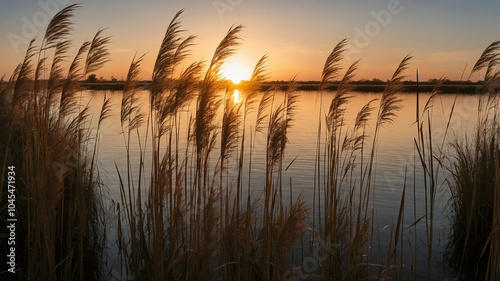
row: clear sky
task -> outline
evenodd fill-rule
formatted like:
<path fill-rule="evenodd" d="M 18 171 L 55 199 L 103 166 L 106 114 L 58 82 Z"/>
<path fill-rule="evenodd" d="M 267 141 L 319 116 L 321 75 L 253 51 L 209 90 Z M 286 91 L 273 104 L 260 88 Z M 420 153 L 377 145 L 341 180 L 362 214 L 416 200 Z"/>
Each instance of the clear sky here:
<path fill-rule="evenodd" d="M 361 58 L 357 79 L 370 78 L 388 79 L 402 58 L 410 52 L 414 56 L 408 78 L 414 80 L 414 70 L 418 68 L 422 80 L 444 76 L 458 81 L 467 62 L 467 76 L 473 64 L 487 45 L 500 38 L 499 25 L 500 0 L 469 1 L 465 0 L 351 0 L 347 1 L 309 0 L 158 0 L 81 0 L 82 7 L 75 14 L 74 44 L 79 45 L 85 40 L 90 40 L 99 27 L 108 28 L 105 34 L 113 36 L 111 61 L 96 75 L 108 78 L 112 75 L 119 79 L 125 76 L 135 52 L 147 53 L 143 69 L 143 79 L 149 79 L 155 57 L 167 26 L 178 10 L 185 9 L 182 20 L 186 35 L 193 34 L 199 36 L 189 62 L 202 59 L 209 60 L 215 48 L 230 27 L 235 24 L 243 24 L 242 42 L 237 55 L 232 58 L 232 62 L 250 70 L 262 55 L 268 54 L 268 69 L 272 80 L 287 80 L 298 73 L 297 80 L 319 80 L 325 59 L 336 44 L 345 37 L 350 41 L 346 62 Z M 70 0 L 2 0 L 0 11 L 0 76 L 9 76 L 15 67 L 22 59 L 29 39 L 35 36 L 41 40 L 48 18 L 64 7 L 77 2 Z"/>

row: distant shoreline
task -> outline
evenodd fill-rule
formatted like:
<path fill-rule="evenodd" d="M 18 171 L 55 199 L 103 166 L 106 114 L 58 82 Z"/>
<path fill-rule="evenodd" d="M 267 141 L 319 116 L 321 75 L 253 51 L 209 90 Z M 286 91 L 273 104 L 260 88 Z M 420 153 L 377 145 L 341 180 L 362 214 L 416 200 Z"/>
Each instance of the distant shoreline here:
<path fill-rule="evenodd" d="M 479 82 L 453 82 L 443 84 L 440 89 L 441 93 L 450 93 L 473 94 L 479 93 L 482 86 Z M 82 82 L 83 87 L 88 90 L 112 90 L 121 91 L 124 87 L 124 82 L 119 81 L 117 82 L 110 82 L 104 81 L 102 82 Z M 383 92 L 386 83 L 369 84 L 364 82 L 352 82 L 353 91 L 360 92 Z M 317 91 L 319 86 L 319 82 L 297 82 L 298 85 L 297 90 L 304 91 Z M 275 86 L 282 90 L 287 88 L 287 82 L 266 82 L 268 83 L 263 83 L 262 90 L 268 90 L 270 87 Z M 418 87 L 419 91 L 423 93 L 430 92 L 434 89 L 434 84 L 427 82 L 421 82 Z M 404 82 L 403 88 L 403 92 L 417 92 L 417 82 Z M 138 87 L 145 89 L 150 89 L 151 81 L 144 81 L 139 83 Z M 338 83 L 333 83 L 327 87 L 327 90 L 332 91 L 336 90 L 338 86 Z"/>

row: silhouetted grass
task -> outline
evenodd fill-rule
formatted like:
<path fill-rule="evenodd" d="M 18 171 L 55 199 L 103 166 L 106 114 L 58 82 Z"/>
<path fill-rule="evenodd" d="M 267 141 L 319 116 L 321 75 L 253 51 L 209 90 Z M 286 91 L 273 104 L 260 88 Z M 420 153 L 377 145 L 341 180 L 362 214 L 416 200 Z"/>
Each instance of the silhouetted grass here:
<path fill-rule="evenodd" d="M 132 58 L 126 81 L 122 84 L 122 98 L 119 111 L 126 161 L 115 165 L 119 180 L 120 199 L 113 206 L 117 216 L 116 227 L 121 277 L 137 280 L 282 280 L 301 278 L 329 280 L 404 279 L 408 270 L 413 281 L 421 278 L 432 279 L 435 247 L 434 222 L 436 199 L 452 113 L 449 117 L 444 137 L 437 139 L 433 134 L 431 109 L 444 80 L 437 80 L 424 107 L 420 108 L 420 87 L 417 73 L 415 162 L 423 171 L 424 206 L 414 206 L 412 225 L 404 226 L 405 206 L 409 192 L 405 172 L 397 216 L 383 249 L 376 232 L 376 169 L 379 140 L 384 128 L 395 120 L 401 107 L 400 94 L 411 57 L 406 55 L 383 87 L 380 99 L 368 101 L 357 114 L 353 124 L 347 123 L 345 113 L 356 85 L 353 78 L 361 62 L 356 61 L 343 71 L 343 56 L 348 41 L 341 40 L 326 59 L 321 78 L 317 85 L 319 104 L 317 145 L 314 172 L 312 210 L 301 197 L 293 198 L 293 179 L 284 179 L 284 160 L 296 112 L 300 109 L 295 78 L 262 91 L 267 77 L 265 55 L 257 62 L 250 80 L 238 85 L 239 97 L 234 96 L 234 86 L 222 79 L 221 66 L 236 52 L 241 40 L 242 26 L 232 26 L 216 48 L 210 62 L 197 61 L 186 64 L 196 37 L 184 35 L 181 25 L 182 9 L 172 19 L 161 42 L 152 73 L 147 103 L 141 107 L 137 93 L 144 55 Z M 81 103 L 82 80 L 107 62 L 109 38 L 100 29 L 91 41 L 83 43 L 65 70 L 73 14 L 78 5 L 71 5 L 56 15 L 49 25 L 39 48 L 32 41 L 22 62 L 8 81 L 0 80 L 0 129 L 8 133 L 0 136 L 2 162 L 2 211 L 6 205 L 4 184 L 7 167 L 15 165 L 17 175 L 19 274 L 21 280 L 92 280 L 109 278 L 102 266 L 106 230 L 111 227 L 105 217 L 97 162 L 100 134 L 106 120 L 111 114 L 111 100 L 105 96 L 95 127 L 91 127 L 89 106 Z M 499 172 L 498 73 L 499 42 L 494 42 L 483 54 L 473 70 L 487 69 L 480 99 L 477 130 L 474 137 L 459 138 L 451 144 L 455 154 L 450 159 L 448 184 L 452 191 L 453 226 L 450 241 L 450 264 L 467 279 L 499 279 Z M 297 246 L 307 228 L 312 232 L 311 251 L 318 247 L 326 255 L 317 261 L 321 269 L 307 276 L 294 274 L 296 262 L 289 259 L 300 250 Z M 250 182 L 256 167 L 252 160 L 258 138 L 265 142 L 264 185 Z M 425 254 L 427 271 L 418 273 L 416 261 Z M 417 228 L 425 222 L 425 237 L 417 237 Z M 427 248 L 423 255 L 416 247 L 420 241 Z M 408 240 L 411 246 L 409 255 L 402 250 Z M 255 124 L 248 124 L 249 114 L 255 114 Z M 283 99 L 276 92 L 283 86 Z M 139 157 L 133 157 L 132 150 L 139 150 Z M 282 199 L 287 191 L 291 201 Z M 416 236 L 408 237 L 406 227 Z M 417 218 L 417 208 L 425 214 Z M 324 109 L 323 101 L 332 100 Z M 312 215 L 312 227 L 306 220 Z"/>
<path fill-rule="evenodd" d="M 175 80 L 170 79 L 176 68 L 188 52 L 186 41 L 195 37 L 180 38 L 180 11 L 174 18 L 168 28 L 157 58 L 153 74 L 146 133 L 138 138 L 141 154 L 141 159 L 145 159 L 145 149 L 151 149 L 152 160 L 150 164 L 151 176 L 150 181 L 145 181 L 142 175 L 145 170 L 144 162 L 134 163 L 130 157 L 131 132 L 138 129 L 142 120 L 134 94 L 141 58 L 132 62 L 123 95 L 121 117 L 127 156 L 126 170 L 121 173 L 118 165 L 122 203 L 118 206 L 120 251 L 127 275 L 146 280 L 161 280 L 178 278 L 184 280 L 238 279 L 257 280 L 281 280 L 288 266 L 287 254 L 295 240 L 301 237 L 307 209 L 300 198 L 286 211 L 283 202 L 277 197 L 281 190 L 282 161 L 287 141 L 286 133 L 291 126 L 296 99 L 292 89 L 288 91 L 284 103 L 273 109 L 271 114 L 266 114 L 271 96 L 266 94 L 261 100 L 258 111 L 260 115 L 255 133 L 263 131 L 261 127 L 265 118 L 269 115 L 268 138 L 267 184 L 264 197 L 265 205 L 262 219 L 256 215 L 255 199 L 241 197 L 242 192 L 243 154 L 235 155 L 241 139 L 240 149 L 244 150 L 244 123 L 248 112 L 252 110 L 257 101 L 257 92 L 265 76 L 264 62 L 265 56 L 258 62 L 248 86 L 241 90 L 242 98 L 238 101 L 232 96 L 226 82 L 221 79 L 220 69 L 225 60 L 234 53 L 239 41 L 240 26 L 232 27 L 217 48 L 201 83 L 198 79 L 202 63 L 194 63 Z M 196 112 L 190 124 L 185 147 L 181 145 L 179 130 L 182 109 L 196 97 Z M 227 173 L 229 165 L 238 164 L 237 182 L 234 186 Z M 212 163 L 212 156 L 216 143 L 220 144 L 218 160 Z M 220 127 L 214 122 L 222 104 L 222 123 Z M 199 92 L 195 97 L 194 90 L 199 84 Z M 151 147 L 145 144 L 151 139 Z M 233 195 L 233 186 L 238 190 Z M 227 94 L 220 95 L 225 89 Z M 134 176 L 134 170 L 140 174 Z"/>
<path fill-rule="evenodd" d="M 498 197 L 500 170 L 500 144 L 499 140 L 500 132 L 498 105 L 499 101 L 498 91 L 499 79 L 499 74 L 497 70 L 500 42 L 497 41 L 490 45 L 484 52 L 474 67 L 473 72 L 486 68 L 484 84 L 478 97 L 479 101 L 477 124 L 473 135 L 466 135 L 455 140 L 451 145 L 455 154 L 450 161 L 450 176 L 448 180 L 452 195 L 450 204 L 453 211 L 452 232 L 448 248 L 450 255 L 449 264 L 467 280 L 497 280 L 500 275 L 498 264 Z"/>
<path fill-rule="evenodd" d="M 100 126 L 109 115 L 110 103 L 105 97 L 97 128 L 93 130 L 89 128 L 89 108 L 79 103 L 80 81 L 86 74 L 98 70 L 108 59 L 107 45 L 110 39 L 102 36 L 102 30 L 98 31 L 93 41 L 84 43 L 69 66 L 67 74 L 63 74 L 63 65 L 68 55 L 69 41 L 73 14 L 80 5 L 71 5 L 56 14 L 49 25 L 39 47 L 35 45 L 35 40 L 31 41 L 23 61 L 16 69 L 6 85 L 2 84 L 2 127 L 7 133 L 1 142 L 2 158 L 2 211 L 7 205 L 5 186 L 8 167 L 15 166 L 16 184 L 15 194 L 16 202 L 16 247 L 17 275 L 2 273 L 2 278 L 14 277 L 19 280 L 99 280 L 102 275 L 101 260 L 104 244 L 106 227 L 103 223 L 104 217 L 101 196 L 101 184 L 96 164 L 97 147 Z M 2 248 L 6 249 L 6 244 L 2 243 Z"/>

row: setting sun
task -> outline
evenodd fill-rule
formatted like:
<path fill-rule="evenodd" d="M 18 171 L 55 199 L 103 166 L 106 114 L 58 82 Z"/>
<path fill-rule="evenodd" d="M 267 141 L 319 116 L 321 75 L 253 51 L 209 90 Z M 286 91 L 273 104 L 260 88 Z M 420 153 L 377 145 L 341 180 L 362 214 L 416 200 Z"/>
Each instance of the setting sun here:
<path fill-rule="evenodd" d="M 224 68 L 223 66 L 222 74 L 225 78 L 230 80 L 235 84 L 239 84 L 242 80 L 246 80 L 250 79 L 251 75 L 251 71 L 246 67 L 239 63 L 235 62 L 229 62 Z"/>

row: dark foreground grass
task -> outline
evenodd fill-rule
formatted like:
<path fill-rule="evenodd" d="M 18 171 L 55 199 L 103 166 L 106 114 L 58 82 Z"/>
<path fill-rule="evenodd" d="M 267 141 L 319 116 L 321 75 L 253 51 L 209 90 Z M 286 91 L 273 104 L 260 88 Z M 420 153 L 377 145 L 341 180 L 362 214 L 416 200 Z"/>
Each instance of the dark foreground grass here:
<path fill-rule="evenodd" d="M 15 205 L 15 245 L 2 239 L 2 253 L 10 253 L 13 246 L 15 250 L 15 274 L 5 271 L 6 255 L 2 254 L 2 280 L 98 280 L 101 276 L 101 255 L 104 244 L 106 227 L 103 223 L 103 208 L 101 199 L 101 186 L 95 164 L 99 131 L 90 129 L 88 108 L 79 104 L 79 82 L 86 74 L 98 70 L 106 60 L 108 53 L 106 48 L 109 38 L 103 37 L 101 29 L 91 42 L 85 42 L 69 65 L 67 73 L 63 73 L 63 65 L 68 56 L 69 40 L 73 14 L 78 5 L 71 5 L 58 13 L 50 23 L 39 47 L 32 40 L 24 58 L 6 84 L 1 83 L 1 129 L 3 133 L 0 145 L 2 160 L 1 177 L 2 181 L 1 198 L 2 225 L 6 225 L 8 203 Z M 105 100 L 99 121 L 100 125 L 109 113 L 109 101 Z M 15 183 L 8 188 L 7 182 L 14 179 Z M 11 235 L 2 228 L 2 236 Z"/>
<path fill-rule="evenodd" d="M 452 192 L 452 196 L 450 204 L 453 211 L 452 232 L 448 248 L 450 254 L 449 263 L 453 268 L 467 280 L 497 280 L 500 276 L 498 257 L 499 226 L 498 221 L 499 188 L 500 174 L 500 129 L 498 108 L 499 104 L 498 90 L 499 76 L 495 69 L 499 63 L 492 58 L 499 56 L 498 47 L 499 42 L 495 42 L 486 49 L 481 58 L 475 66 L 473 71 L 479 71 L 486 67 L 485 82 L 479 97 L 477 123 L 474 134 L 459 138 L 451 144 L 455 155 L 450 161 L 450 175 L 448 183 Z"/>

